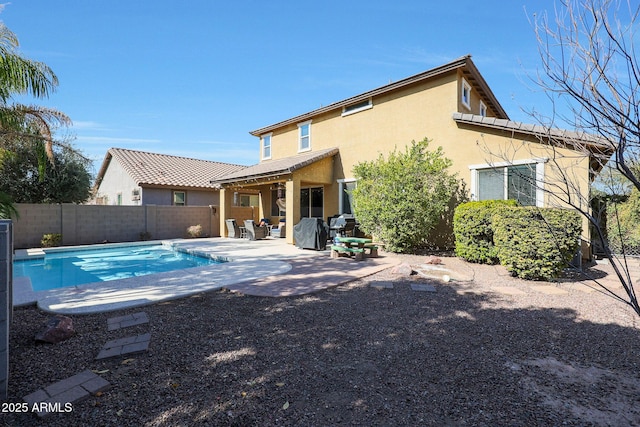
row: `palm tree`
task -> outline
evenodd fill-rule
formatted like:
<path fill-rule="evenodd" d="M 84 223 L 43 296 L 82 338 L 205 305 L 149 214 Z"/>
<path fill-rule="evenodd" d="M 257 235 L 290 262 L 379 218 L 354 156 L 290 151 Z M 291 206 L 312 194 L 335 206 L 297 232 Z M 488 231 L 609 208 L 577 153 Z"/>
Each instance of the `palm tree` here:
<path fill-rule="evenodd" d="M 52 69 L 42 62 L 34 61 L 24 57 L 17 51 L 19 44 L 17 37 L 4 23 L 0 22 L 0 149 L 5 149 L 6 142 L 18 136 L 26 135 L 33 136 L 35 133 L 42 142 L 41 168 L 44 172 L 46 159 L 52 163 L 54 158 L 52 128 L 62 125 L 68 125 L 72 122 L 64 113 L 49 108 L 37 106 L 31 106 L 13 102 L 13 97 L 17 95 L 28 95 L 38 98 L 46 98 L 58 86 L 58 80 Z M 15 209 L 7 197 L 0 197 L 0 218 L 9 216 L 16 213 Z"/>

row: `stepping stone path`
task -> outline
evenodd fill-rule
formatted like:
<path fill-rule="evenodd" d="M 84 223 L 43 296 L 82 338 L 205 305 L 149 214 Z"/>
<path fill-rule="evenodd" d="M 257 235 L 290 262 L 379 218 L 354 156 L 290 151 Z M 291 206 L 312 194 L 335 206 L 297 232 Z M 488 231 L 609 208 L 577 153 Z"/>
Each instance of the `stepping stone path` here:
<path fill-rule="evenodd" d="M 63 380 L 59 381 L 26 396 L 23 399 L 29 406 L 39 417 L 43 417 L 53 412 L 67 411 L 72 410 L 72 406 L 68 408 L 65 404 L 78 402 L 109 387 L 110 383 L 90 370 L 86 370 L 78 374 Z"/>
<path fill-rule="evenodd" d="M 97 360 L 115 357 L 147 351 L 151 337 L 149 333 L 138 335 L 119 339 L 107 342 L 102 349 L 96 358 Z M 115 330 L 132 326 L 148 323 L 149 319 L 145 312 L 139 312 L 119 317 L 109 318 L 107 321 L 109 331 Z"/>
<path fill-rule="evenodd" d="M 151 337 L 149 332 L 145 334 L 123 338 L 107 342 L 102 349 L 96 358 L 96 360 L 120 356 L 147 351 Z"/>
<path fill-rule="evenodd" d="M 108 330 L 111 331 L 132 326 L 148 323 L 149 321 L 147 314 L 144 312 L 141 312 L 132 314 L 118 317 L 110 318 L 107 321 L 108 326 Z"/>
<path fill-rule="evenodd" d="M 29 405 L 29 409 L 36 413 L 40 418 L 54 412 L 68 412 L 73 410 L 73 404 L 110 387 L 110 383 L 90 370 L 85 371 L 36 391 L 24 397 L 23 401 Z M 97 360 L 147 351 L 151 336 L 149 332 L 139 335 L 113 340 L 106 343 L 96 358 Z M 133 314 L 107 319 L 107 326 L 109 331 L 117 330 L 123 328 L 148 323 L 149 319 L 146 313 L 140 312 Z"/>

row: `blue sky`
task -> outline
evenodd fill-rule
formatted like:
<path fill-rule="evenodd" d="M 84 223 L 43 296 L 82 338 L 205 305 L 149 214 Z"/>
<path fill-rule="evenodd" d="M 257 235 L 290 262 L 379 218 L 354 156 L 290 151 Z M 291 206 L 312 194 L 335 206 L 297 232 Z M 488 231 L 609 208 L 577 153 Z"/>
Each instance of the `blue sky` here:
<path fill-rule="evenodd" d="M 48 64 L 59 77 L 59 89 L 47 100 L 19 100 L 56 108 L 71 116 L 76 147 L 99 164 L 110 146 L 241 164 L 258 163 L 258 140 L 248 132 L 409 76 L 469 54 L 512 120 L 532 121 L 522 110 L 550 108 L 544 95 L 535 91 L 526 74 L 535 72 L 539 62 L 534 34 L 526 15 L 548 10 L 553 14 L 553 0 L 459 0 L 455 2 L 415 0 L 377 1 L 242 1 L 192 0 L 185 2 L 158 0 L 17 0 L 5 6 L 0 18 L 19 37 L 22 55 Z"/>

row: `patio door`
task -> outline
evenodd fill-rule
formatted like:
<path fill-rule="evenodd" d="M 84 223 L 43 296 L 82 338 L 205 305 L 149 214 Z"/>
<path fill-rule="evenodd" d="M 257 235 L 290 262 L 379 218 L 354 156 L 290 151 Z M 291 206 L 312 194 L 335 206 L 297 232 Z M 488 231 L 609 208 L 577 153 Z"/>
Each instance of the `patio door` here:
<path fill-rule="evenodd" d="M 324 213 L 323 204 L 323 187 L 314 187 L 301 189 L 300 200 L 301 218 L 312 217 L 323 218 Z"/>

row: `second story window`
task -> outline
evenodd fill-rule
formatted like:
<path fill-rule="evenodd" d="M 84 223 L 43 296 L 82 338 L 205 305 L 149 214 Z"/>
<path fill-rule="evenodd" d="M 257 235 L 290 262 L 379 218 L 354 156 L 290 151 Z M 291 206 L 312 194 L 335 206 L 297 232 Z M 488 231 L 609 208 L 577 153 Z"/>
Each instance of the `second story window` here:
<path fill-rule="evenodd" d="M 369 109 L 373 108 L 372 100 L 370 97 L 369 99 L 362 101 L 343 107 L 342 117 L 352 114 Z"/>
<path fill-rule="evenodd" d="M 271 134 L 267 134 L 267 135 L 262 136 L 262 158 L 263 160 L 272 158 L 271 157 Z"/>
<path fill-rule="evenodd" d="M 471 87 L 468 82 L 464 79 L 462 79 L 461 96 L 461 101 L 464 106 L 468 109 L 471 109 Z"/>
<path fill-rule="evenodd" d="M 302 152 L 303 151 L 309 151 L 311 148 L 311 137 L 310 133 L 311 121 L 307 121 L 298 125 L 299 131 L 299 147 L 298 151 Z"/>
<path fill-rule="evenodd" d="M 480 100 L 479 111 L 479 115 L 483 117 L 486 117 L 487 115 L 487 108 L 485 104 L 481 101 Z"/>

